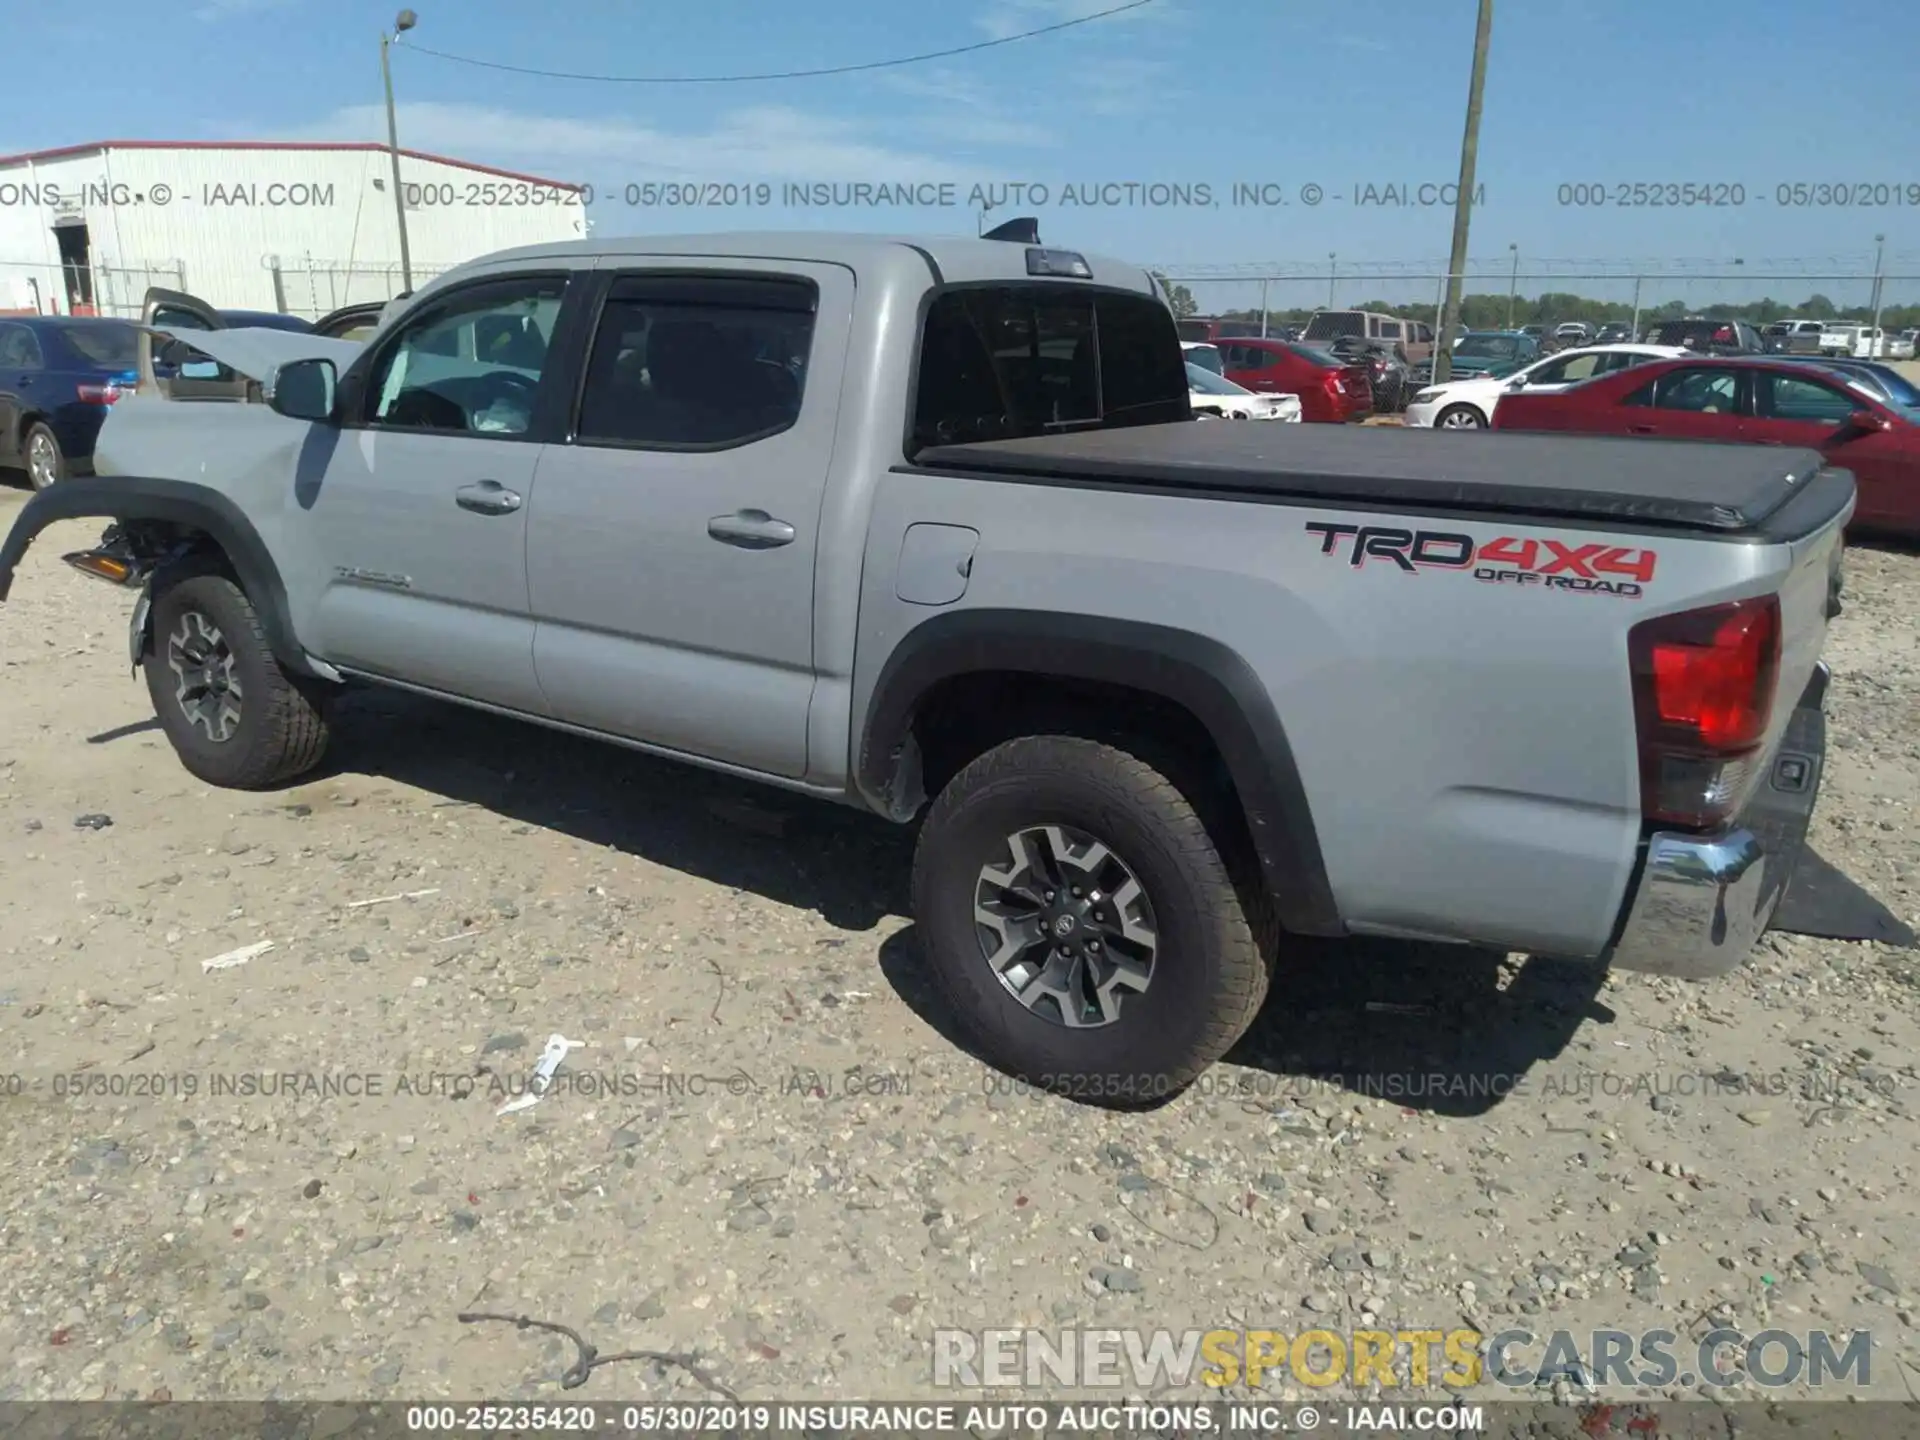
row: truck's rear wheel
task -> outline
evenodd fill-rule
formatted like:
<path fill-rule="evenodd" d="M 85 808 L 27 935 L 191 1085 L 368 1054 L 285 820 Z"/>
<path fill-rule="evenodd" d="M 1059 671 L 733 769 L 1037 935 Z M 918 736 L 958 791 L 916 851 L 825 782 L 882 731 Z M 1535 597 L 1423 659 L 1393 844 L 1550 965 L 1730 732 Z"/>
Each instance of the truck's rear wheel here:
<path fill-rule="evenodd" d="M 914 912 L 937 983 L 984 1059 L 1037 1087 L 1112 1107 L 1148 1103 L 1178 1092 L 1223 1055 L 1249 1027 L 1266 995 L 1268 965 L 1216 843 L 1187 797 L 1160 771 L 1124 749 L 1073 736 L 1031 736 L 1003 743 L 966 766 L 938 795 L 920 835 L 913 880 Z"/>
<path fill-rule="evenodd" d="M 183 576 L 156 595 L 152 612 L 153 642 L 144 662 L 145 678 L 156 715 L 184 767 L 197 778 L 224 788 L 263 789 L 313 769 L 325 755 L 328 733 L 321 695 L 283 670 L 269 647 L 258 613 L 241 589 L 222 573 L 195 573 Z"/>

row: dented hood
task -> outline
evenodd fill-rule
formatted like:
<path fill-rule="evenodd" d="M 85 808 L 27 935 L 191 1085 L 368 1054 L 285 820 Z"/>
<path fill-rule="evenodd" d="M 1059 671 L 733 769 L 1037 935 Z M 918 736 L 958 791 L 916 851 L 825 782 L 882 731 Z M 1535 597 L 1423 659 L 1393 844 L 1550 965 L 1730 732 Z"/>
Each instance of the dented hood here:
<path fill-rule="evenodd" d="M 327 359 L 343 370 L 362 350 L 362 343 L 279 329 L 240 327 L 206 331 L 187 327 L 140 327 L 150 333 L 182 341 L 200 353 L 252 379 L 265 381 L 279 366 L 302 359 Z"/>

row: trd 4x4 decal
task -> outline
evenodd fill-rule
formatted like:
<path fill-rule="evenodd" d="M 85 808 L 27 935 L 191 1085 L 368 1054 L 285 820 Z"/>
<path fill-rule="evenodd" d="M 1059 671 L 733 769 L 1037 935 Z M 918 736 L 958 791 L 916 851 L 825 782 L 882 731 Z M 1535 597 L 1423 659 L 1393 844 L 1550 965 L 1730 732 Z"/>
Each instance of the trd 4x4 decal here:
<path fill-rule="evenodd" d="M 1431 569 L 1469 571 L 1482 583 L 1553 589 L 1639 599 L 1655 574 L 1657 555 L 1653 550 L 1544 538 L 1501 537 L 1482 543 L 1467 534 L 1381 526 L 1310 522 L 1303 528 L 1320 539 L 1321 555 L 1345 554 L 1352 569 L 1362 568 L 1370 560 L 1384 561 L 1409 574 Z"/>

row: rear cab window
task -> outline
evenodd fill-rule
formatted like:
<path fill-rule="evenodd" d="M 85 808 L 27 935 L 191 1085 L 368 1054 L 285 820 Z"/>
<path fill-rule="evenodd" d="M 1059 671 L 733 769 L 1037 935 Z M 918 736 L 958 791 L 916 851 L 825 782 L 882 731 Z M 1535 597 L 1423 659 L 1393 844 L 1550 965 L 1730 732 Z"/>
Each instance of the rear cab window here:
<path fill-rule="evenodd" d="M 955 287 L 935 297 L 924 324 L 911 439 L 911 447 L 1030 437 L 1071 430 L 1165 423 L 1191 417 L 1186 361 L 1173 318 L 1158 301 L 1146 295 L 1035 283 Z"/>

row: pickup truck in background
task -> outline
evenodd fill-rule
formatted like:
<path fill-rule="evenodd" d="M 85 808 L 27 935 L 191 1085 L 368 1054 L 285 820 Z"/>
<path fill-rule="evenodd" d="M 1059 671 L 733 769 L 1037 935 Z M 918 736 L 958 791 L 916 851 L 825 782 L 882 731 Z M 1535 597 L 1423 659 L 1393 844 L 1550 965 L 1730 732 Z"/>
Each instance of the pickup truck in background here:
<path fill-rule="evenodd" d="M 1022 242 L 804 234 L 604 238 L 501 253 L 439 276 L 360 344 L 246 329 L 193 331 L 192 344 L 263 385 L 264 404 L 190 405 L 144 389 L 115 406 L 95 454 L 103 478 L 64 481 L 31 498 L 0 550 L 0 599 L 36 534 L 75 516 L 112 522 L 71 565 L 128 589 L 129 657 L 184 768 L 220 787 L 272 788 L 317 766 L 343 686 L 394 686 L 729 772 L 918 826 L 911 904 L 926 965 L 982 1056 L 1033 1083 L 1115 1106 L 1152 1102 L 1190 1083 L 1241 1036 L 1306 936 L 1407 936 L 1702 978 L 1738 965 L 1767 924 L 1800 853 L 1824 763 L 1824 643 L 1854 482 L 1810 451 L 1591 439 L 1195 423 L 1175 319 L 1139 266 Z"/>

